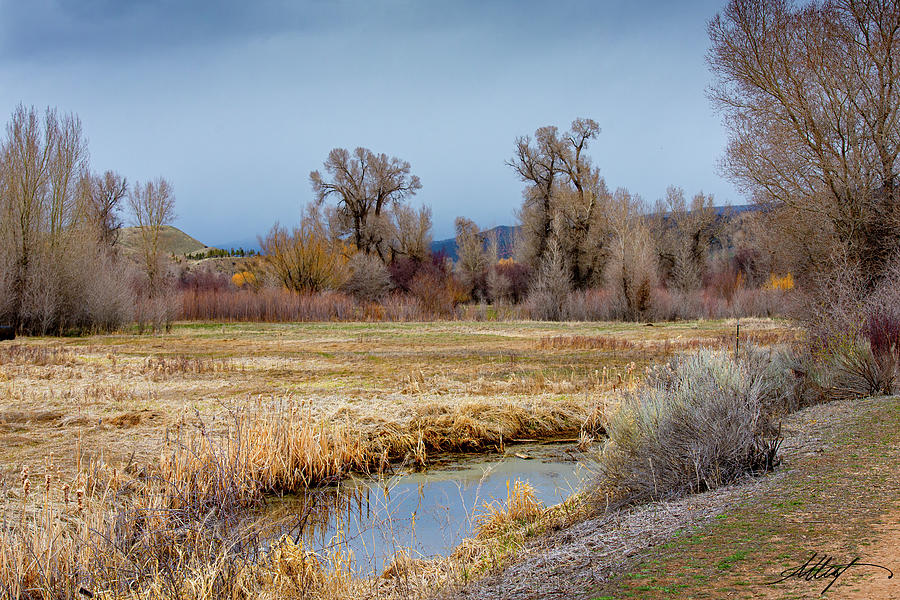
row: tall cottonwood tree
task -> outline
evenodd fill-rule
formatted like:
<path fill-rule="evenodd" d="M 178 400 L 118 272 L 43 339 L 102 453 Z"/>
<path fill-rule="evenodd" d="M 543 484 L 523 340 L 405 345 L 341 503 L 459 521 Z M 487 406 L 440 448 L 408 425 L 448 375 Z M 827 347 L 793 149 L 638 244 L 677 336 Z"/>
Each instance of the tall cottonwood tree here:
<path fill-rule="evenodd" d="M 337 234 L 366 254 L 376 254 L 384 261 L 389 260 L 394 225 L 391 221 L 390 212 L 393 207 L 414 194 L 422 187 L 419 178 L 411 173 L 409 162 L 383 154 L 377 154 L 366 148 L 358 147 L 352 153 L 343 148 L 333 148 L 324 164 L 324 175 L 318 170 L 310 172 L 310 180 L 316 201 L 321 206 L 326 200 L 334 199 L 336 203 L 332 225 Z"/>
<path fill-rule="evenodd" d="M 769 207 L 786 245 L 791 243 L 800 268 L 811 267 L 836 252 L 847 255 L 867 272 L 877 274 L 900 245 L 900 211 L 898 169 L 900 150 L 900 4 L 895 0 L 833 0 L 797 5 L 786 0 L 730 0 L 724 10 L 708 24 L 712 44 L 708 59 L 717 82 L 709 94 L 724 115 L 731 136 L 723 166 L 732 179 Z"/>
<path fill-rule="evenodd" d="M 34 278 L 44 274 L 54 255 L 60 256 L 64 251 L 64 229 L 76 224 L 79 216 L 77 179 L 85 167 L 87 154 L 79 119 L 73 115 L 61 115 L 49 108 L 42 116 L 33 108 L 18 105 L 7 127 L 2 153 L 0 224 L 6 275 L 5 312 L 17 326 L 27 325 L 29 309 L 28 295 L 34 286 Z"/>
<path fill-rule="evenodd" d="M 608 202 L 610 197 L 604 181 L 587 153 L 590 142 L 598 136 L 600 130 L 596 121 L 579 118 L 572 122 L 570 130 L 561 133 L 555 126 L 540 127 L 532 138 L 527 136 L 516 139 L 516 151 L 509 164 L 526 184 L 520 218 L 522 226 L 520 258 L 536 270 L 546 258 L 551 239 L 557 244 L 556 253 L 561 253 L 570 271 L 569 277 L 574 287 L 583 288 L 596 283 L 602 271 L 607 235 L 604 204 Z"/>
<path fill-rule="evenodd" d="M 118 235 L 122 225 L 121 212 L 123 200 L 128 196 L 128 184 L 126 178 L 111 170 L 107 170 L 103 175 L 91 175 L 86 180 L 87 189 L 85 190 L 88 200 L 89 217 L 95 224 L 100 242 L 107 248 L 114 248 L 118 240 Z"/>

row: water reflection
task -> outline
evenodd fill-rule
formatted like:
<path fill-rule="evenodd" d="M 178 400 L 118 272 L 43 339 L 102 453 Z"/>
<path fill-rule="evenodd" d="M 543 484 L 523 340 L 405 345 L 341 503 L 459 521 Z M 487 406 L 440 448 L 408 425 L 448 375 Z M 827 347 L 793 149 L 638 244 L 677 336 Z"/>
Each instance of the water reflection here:
<path fill-rule="evenodd" d="M 406 548 L 412 556 L 425 557 L 449 554 L 463 538 L 472 534 L 476 515 L 483 503 L 507 499 L 507 482 L 527 481 L 534 487 L 537 498 L 549 506 L 561 502 L 582 485 L 590 470 L 586 457 L 570 446 L 554 445 L 522 445 L 509 449 L 506 455 L 471 457 L 421 473 L 406 473 L 380 479 L 356 478 L 345 481 L 338 486 L 300 496 L 286 497 L 271 503 L 267 517 L 281 525 L 273 535 L 288 534 L 296 540 L 302 539 L 305 547 L 324 552 L 335 544 L 352 551 L 355 565 L 361 574 L 381 571 L 395 551 Z"/>

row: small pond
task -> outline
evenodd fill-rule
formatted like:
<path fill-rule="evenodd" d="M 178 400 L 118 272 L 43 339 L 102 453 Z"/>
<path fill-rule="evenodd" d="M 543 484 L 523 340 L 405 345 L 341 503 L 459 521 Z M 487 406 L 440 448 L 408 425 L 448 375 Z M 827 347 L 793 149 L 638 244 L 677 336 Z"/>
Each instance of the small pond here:
<path fill-rule="evenodd" d="M 395 551 L 405 547 L 414 558 L 447 555 L 466 537 L 473 534 L 476 513 L 484 503 L 506 501 L 508 486 L 518 480 L 532 484 L 538 499 L 548 506 L 561 502 L 578 489 L 590 475 L 590 459 L 570 444 L 548 443 L 507 446 L 505 454 L 462 455 L 431 466 L 424 472 L 399 473 L 378 479 L 359 477 L 343 481 L 340 485 L 301 496 L 283 497 L 270 502 L 267 516 L 284 524 L 278 532 L 303 540 L 306 547 L 319 551 L 330 549 L 338 538 L 342 548 L 352 550 L 355 565 L 360 574 L 380 572 Z"/>

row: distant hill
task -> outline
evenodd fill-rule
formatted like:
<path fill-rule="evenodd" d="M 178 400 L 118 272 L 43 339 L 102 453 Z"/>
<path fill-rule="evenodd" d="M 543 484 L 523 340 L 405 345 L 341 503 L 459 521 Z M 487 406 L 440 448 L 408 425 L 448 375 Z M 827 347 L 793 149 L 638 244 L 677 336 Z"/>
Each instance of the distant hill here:
<path fill-rule="evenodd" d="M 173 226 L 164 226 L 160 232 L 160 249 L 163 254 L 168 255 L 173 254 L 177 256 L 201 251 L 205 249 L 206 245 Z M 118 244 L 128 253 L 137 253 L 140 247 L 140 227 L 124 227 L 119 230 Z"/>
<path fill-rule="evenodd" d="M 755 204 L 745 204 L 743 205 L 738 205 L 714 207 L 718 215 L 722 216 L 726 214 L 737 215 L 743 213 L 761 210 L 759 206 Z"/>
<path fill-rule="evenodd" d="M 498 240 L 499 258 L 511 258 L 514 250 L 514 238 L 519 226 L 498 226 L 491 229 L 480 232 L 487 243 L 491 236 L 496 235 Z M 456 262 L 458 258 L 457 247 L 455 238 L 448 239 L 438 240 L 432 242 L 431 249 L 433 253 L 442 253 Z"/>

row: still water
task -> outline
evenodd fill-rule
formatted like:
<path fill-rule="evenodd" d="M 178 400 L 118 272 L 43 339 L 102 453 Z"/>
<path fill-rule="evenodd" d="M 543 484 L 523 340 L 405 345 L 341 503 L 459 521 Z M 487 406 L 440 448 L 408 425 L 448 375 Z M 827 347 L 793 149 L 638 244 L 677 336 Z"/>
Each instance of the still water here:
<path fill-rule="evenodd" d="M 345 481 L 336 487 L 318 491 L 307 496 L 286 497 L 270 503 L 269 516 L 283 524 L 279 533 L 303 539 L 305 547 L 321 551 L 338 545 L 353 552 L 354 563 L 361 574 L 380 572 L 395 552 L 404 547 L 412 557 L 429 557 L 449 554 L 464 538 L 473 534 L 477 515 L 485 503 L 505 501 L 508 489 L 517 479 L 532 484 L 538 499 L 548 506 L 561 502 L 578 489 L 591 474 L 589 459 L 570 445 L 552 444 L 508 446 L 506 453 L 463 457 L 423 472 L 402 473 L 378 479 L 360 477 Z"/>

